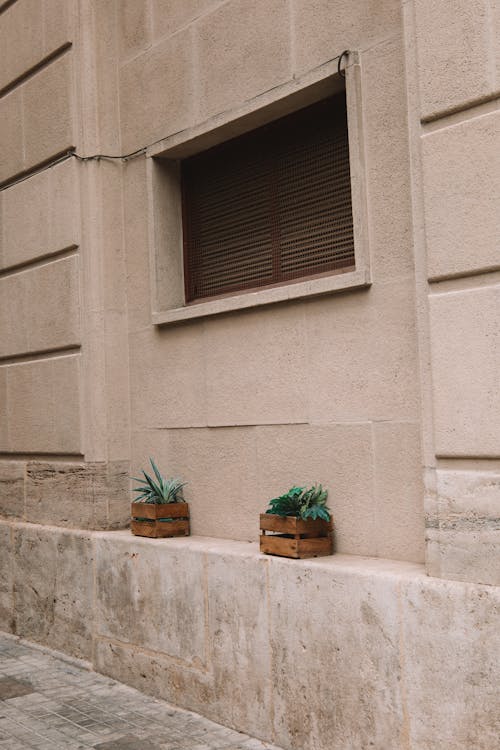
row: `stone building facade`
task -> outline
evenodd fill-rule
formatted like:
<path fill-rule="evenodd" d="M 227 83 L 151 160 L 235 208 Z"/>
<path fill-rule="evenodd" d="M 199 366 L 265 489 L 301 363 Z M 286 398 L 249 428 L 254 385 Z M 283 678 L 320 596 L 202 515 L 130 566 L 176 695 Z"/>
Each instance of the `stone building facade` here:
<path fill-rule="evenodd" d="M 289 749 L 372 748 L 383 750 L 493 750 L 498 740 L 500 533 L 500 252 L 500 113 L 500 8 L 496 0 L 103 0 L 4 0 L 0 5 L 0 628 L 90 661 L 97 670 Z M 185 305 L 183 296 L 181 200 L 176 168 L 188 157 L 345 89 L 347 107 L 356 264 L 354 271 Z M 336 556 L 302 563 L 261 557 L 257 550 L 258 516 L 270 498 L 298 481 L 329 486 L 336 529 Z M 133 539 L 128 531 L 130 479 L 151 455 L 164 470 L 187 479 L 194 539 L 165 541 Z"/>

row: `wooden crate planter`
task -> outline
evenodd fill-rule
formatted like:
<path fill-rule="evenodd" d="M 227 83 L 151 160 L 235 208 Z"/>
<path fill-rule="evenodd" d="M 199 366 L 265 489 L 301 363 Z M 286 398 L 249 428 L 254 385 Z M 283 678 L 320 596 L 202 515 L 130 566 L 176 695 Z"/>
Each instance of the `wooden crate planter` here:
<path fill-rule="evenodd" d="M 181 536 L 186 536 L 190 534 L 189 507 L 187 503 L 168 503 L 164 504 L 132 503 L 131 508 L 131 530 L 133 534 L 153 538 L 161 538 Z"/>
<path fill-rule="evenodd" d="M 293 517 L 286 517 L 270 514 L 260 514 L 260 525 L 261 532 L 260 541 L 260 549 L 262 553 L 288 557 L 298 559 L 331 555 L 333 551 L 332 521 L 304 519 Z"/>

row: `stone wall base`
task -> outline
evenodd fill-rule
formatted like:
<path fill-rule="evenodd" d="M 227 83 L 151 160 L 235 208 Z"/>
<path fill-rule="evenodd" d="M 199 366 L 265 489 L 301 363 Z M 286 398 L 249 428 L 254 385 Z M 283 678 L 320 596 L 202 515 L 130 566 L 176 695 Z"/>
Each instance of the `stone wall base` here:
<path fill-rule="evenodd" d="M 90 532 L 13 522 L 0 523 L 0 628 L 91 662 L 95 669 L 151 694 L 291 750 L 414 750 L 494 750 L 500 735 L 498 692 L 500 681 L 500 588 L 427 578 L 421 565 L 341 555 L 313 560 L 296 561 L 261 556 L 255 544 L 198 537 L 164 540 L 140 539 L 125 531 Z"/>

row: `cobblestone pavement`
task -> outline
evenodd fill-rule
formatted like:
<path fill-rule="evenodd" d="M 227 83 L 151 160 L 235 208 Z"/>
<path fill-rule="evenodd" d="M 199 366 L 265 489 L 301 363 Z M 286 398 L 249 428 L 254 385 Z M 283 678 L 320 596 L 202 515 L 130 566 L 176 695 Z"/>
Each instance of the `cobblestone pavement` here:
<path fill-rule="evenodd" d="M 176 708 L 162 701 L 154 699 L 115 681 L 13 638 L 0 635 L 0 750 L 85 750 L 92 747 L 101 750 L 256 750 L 272 749 L 269 745 L 214 723 L 196 714 Z"/>

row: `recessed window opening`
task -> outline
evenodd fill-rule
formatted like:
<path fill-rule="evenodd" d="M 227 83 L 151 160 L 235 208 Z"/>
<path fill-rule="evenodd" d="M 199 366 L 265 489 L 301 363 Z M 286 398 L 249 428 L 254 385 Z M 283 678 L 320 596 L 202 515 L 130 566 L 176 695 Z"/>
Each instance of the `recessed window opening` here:
<path fill-rule="evenodd" d="M 355 264 L 346 98 L 343 92 L 186 159 L 181 162 L 185 297 L 189 302 L 290 283 L 295 281 L 354 270 Z"/>

